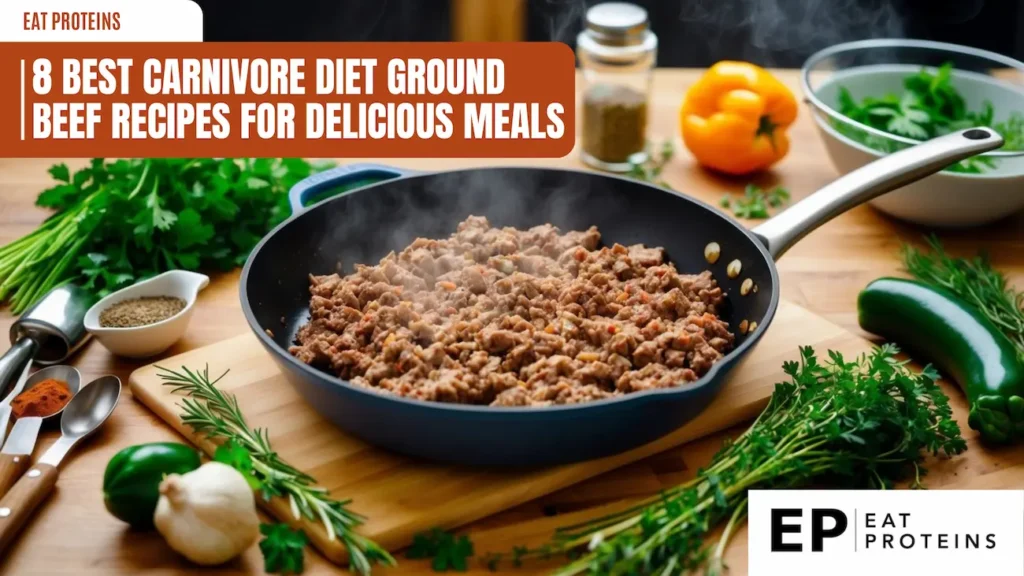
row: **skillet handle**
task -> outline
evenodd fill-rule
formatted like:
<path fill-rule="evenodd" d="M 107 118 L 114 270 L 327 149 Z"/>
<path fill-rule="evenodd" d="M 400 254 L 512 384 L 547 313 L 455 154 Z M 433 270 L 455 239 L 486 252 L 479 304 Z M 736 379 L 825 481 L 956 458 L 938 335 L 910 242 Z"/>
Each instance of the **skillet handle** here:
<path fill-rule="evenodd" d="M 306 178 L 295 184 L 289 192 L 289 202 L 293 215 L 303 212 L 306 208 L 306 204 L 315 194 L 334 188 L 347 187 L 336 194 L 340 194 L 379 181 L 419 174 L 420 171 L 377 164 L 367 163 L 356 163 L 340 166 L 315 174 Z M 364 180 L 374 180 L 363 184 L 358 184 Z"/>
<path fill-rule="evenodd" d="M 971 128 L 933 139 L 882 157 L 832 182 L 754 229 L 753 233 L 764 243 L 775 261 L 794 244 L 815 229 L 842 213 L 873 198 L 921 179 L 966 158 L 1001 147 L 1005 140 L 991 128 Z"/>

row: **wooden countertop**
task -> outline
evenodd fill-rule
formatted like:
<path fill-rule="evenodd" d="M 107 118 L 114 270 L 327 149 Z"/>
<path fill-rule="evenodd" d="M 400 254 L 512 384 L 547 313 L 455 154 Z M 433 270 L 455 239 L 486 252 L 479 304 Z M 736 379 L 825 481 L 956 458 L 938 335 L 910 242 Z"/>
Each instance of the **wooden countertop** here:
<path fill-rule="evenodd" d="M 167 549 L 157 534 L 135 534 L 105 512 L 101 495 L 102 473 L 111 455 L 130 444 L 182 439 L 133 399 L 127 394 L 104 429 L 69 457 L 55 493 L 0 564 L 0 575 L 46 574 L 108 575 L 138 572 L 172 574 L 195 570 Z M 869 280 L 898 271 L 897 249 L 901 240 L 918 241 L 925 230 L 889 219 L 868 207 L 857 208 L 824 226 L 787 253 L 779 265 L 784 297 L 856 332 L 855 296 Z M 585 517 L 586 509 L 622 499 L 649 496 L 690 476 L 711 457 L 722 439 L 718 436 L 653 457 L 469 526 L 479 553 L 504 549 L 549 533 L 555 527 Z M 686 89 L 697 77 L 700 71 L 662 69 L 655 76 L 652 140 L 674 137 L 679 151 L 663 175 L 676 189 L 715 203 L 725 191 L 741 192 L 748 180 L 716 177 L 698 168 L 678 141 L 677 107 Z M 0 246 L 32 231 L 49 213 L 32 205 L 37 194 L 51 184 L 46 170 L 55 160 L 1 160 L 0 165 Z M 792 151 L 773 173 L 758 178 L 759 185 L 785 184 L 796 201 L 837 177 L 806 108 L 791 131 Z M 237 273 L 218 276 L 202 294 L 188 336 L 167 354 L 171 355 L 247 331 L 237 298 Z M 1016 285 L 1024 285 L 1024 213 L 982 229 L 940 235 L 953 253 L 970 253 L 985 247 L 998 268 L 1007 271 Z M 985 473 L 987 489 L 1024 484 L 1024 450 L 987 453 L 983 470 L 946 465 L 940 475 L 929 476 L 929 485 L 959 483 L 970 477 Z M 141 364 L 118 360 L 93 341 L 73 359 L 87 381 L 108 372 L 124 379 Z M 436 170 L 456 167 L 507 163 L 500 160 L 419 160 L 384 160 L 394 165 Z M 255 548 L 219 573 L 262 573 L 261 557 Z M 746 541 L 743 533 L 733 543 L 730 554 L 733 575 L 746 574 Z M 312 552 L 307 552 L 307 574 L 342 572 Z M 401 560 L 401 568 L 379 572 L 391 574 L 432 573 L 426 563 Z M 511 161 L 507 164 L 580 166 L 575 155 L 559 160 Z M 778 75 L 798 94 L 796 71 L 778 71 Z M 7 311 L 0 312 L 0 334 L 6 333 L 13 319 Z M 52 430 L 38 448 L 37 455 L 54 439 Z"/>

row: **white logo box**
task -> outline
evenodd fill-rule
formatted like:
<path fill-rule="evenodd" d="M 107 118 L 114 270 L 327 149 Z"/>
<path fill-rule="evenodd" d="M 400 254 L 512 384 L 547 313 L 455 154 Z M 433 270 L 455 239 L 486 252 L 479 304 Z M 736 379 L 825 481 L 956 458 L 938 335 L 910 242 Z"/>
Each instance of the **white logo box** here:
<path fill-rule="evenodd" d="M 1024 575 L 1024 490 L 960 491 L 924 490 L 849 491 L 809 490 L 763 490 L 749 492 L 748 572 L 750 576 L 855 576 L 920 575 L 925 576 Z M 817 542 L 821 551 L 813 550 Z M 840 533 L 844 519 L 847 525 Z"/>

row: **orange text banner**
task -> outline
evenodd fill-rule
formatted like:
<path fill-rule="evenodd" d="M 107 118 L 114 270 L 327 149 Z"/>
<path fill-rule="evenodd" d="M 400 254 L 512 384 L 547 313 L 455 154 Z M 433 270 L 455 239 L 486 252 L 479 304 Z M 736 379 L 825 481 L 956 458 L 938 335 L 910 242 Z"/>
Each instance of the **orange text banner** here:
<path fill-rule="evenodd" d="M 0 156 L 5 157 L 512 157 L 561 157 L 571 152 L 574 142 L 574 55 L 566 45 L 557 43 L 1 43 L 0 54 Z"/>

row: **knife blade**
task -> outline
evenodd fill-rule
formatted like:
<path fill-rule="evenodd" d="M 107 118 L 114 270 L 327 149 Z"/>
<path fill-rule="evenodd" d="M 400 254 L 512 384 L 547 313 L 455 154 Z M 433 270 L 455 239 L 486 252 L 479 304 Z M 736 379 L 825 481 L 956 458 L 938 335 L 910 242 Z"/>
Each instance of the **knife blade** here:
<path fill-rule="evenodd" d="M 18 419 L 15 424 L 7 441 L 0 450 L 0 454 L 15 455 L 31 455 L 33 451 L 43 418 L 38 417 L 28 417 Z"/>
<path fill-rule="evenodd" d="M 31 465 L 31 458 L 43 419 L 39 417 L 26 417 L 17 420 L 6 442 L 0 450 L 0 497 L 3 497 Z"/>
<path fill-rule="evenodd" d="M 0 447 L 4 444 L 5 437 L 12 412 L 10 405 L 13 400 L 23 391 L 24 386 L 28 379 L 32 364 L 31 358 L 24 367 L 16 383 L 7 397 L 0 401 Z"/>
<path fill-rule="evenodd" d="M 10 405 L 5 403 L 0 403 L 0 445 L 2 447 L 12 412 Z"/>

